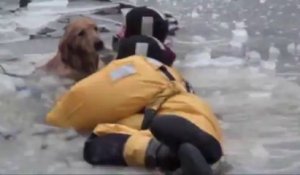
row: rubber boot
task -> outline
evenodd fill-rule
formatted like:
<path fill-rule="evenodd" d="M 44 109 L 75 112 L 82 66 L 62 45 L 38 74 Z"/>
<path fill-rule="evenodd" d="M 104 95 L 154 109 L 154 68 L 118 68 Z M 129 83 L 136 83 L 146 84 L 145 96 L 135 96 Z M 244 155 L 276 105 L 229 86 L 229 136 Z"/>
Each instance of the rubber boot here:
<path fill-rule="evenodd" d="M 176 171 L 176 175 L 181 171 L 181 175 L 211 175 L 214 173 L 213 172 L 210 166 L 206 161 L 202 154 L 196 147 L 191 144 L 187 143 L 183 143 L 179 148 L 178 152 L 178 156 L 180 160 L 181 167 L 180 169 Z"/>
<path fill-rule="evenodd" d="M 201 152 L 195 147 L 191 144 L 187 143 L 180 145 L 178 152 L 178 156 L 180 160 L 181 167 L 174 171 L 169 171 L 165 172 L 165 175 L 210 175 L 214 174 L 211 168 L 204 158 Z"/>
<path fill-rule="evenodd" d="M 170 148 L 156 140 L 157 139 L 152 139 L 150 142 L 146 151 L 145 162 L 146 167 L 150 169 L 158 168 L 162 171 L 164 172 L 169 171 L 174 171 L 179 168 L 180 164 L 179 160 L 178 160 L 177 156 Z"/>

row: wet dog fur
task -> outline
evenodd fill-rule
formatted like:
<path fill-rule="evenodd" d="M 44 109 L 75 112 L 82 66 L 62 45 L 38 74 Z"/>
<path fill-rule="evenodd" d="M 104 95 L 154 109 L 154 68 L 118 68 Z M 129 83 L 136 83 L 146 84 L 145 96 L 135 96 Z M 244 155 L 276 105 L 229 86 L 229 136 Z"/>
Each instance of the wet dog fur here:
<path fill-rule="evenodd" d="M 70 22 L 66 27 L 64 34 L 61 39 L 59 45 L 58 50 L 55 56 L 45 65 L 39 68 L 47 72 L 55 74 L 60 77 L 73 79 L 73 80 L 77 81 L 88 76 L 93 73 L 97 71 L 99 66 L 99 51 L 103 50 L 104 46 L 103 42 L 100 38 L 98 28 L 95 22 L 91 19 L 87 17 L 78 17 Z"/>

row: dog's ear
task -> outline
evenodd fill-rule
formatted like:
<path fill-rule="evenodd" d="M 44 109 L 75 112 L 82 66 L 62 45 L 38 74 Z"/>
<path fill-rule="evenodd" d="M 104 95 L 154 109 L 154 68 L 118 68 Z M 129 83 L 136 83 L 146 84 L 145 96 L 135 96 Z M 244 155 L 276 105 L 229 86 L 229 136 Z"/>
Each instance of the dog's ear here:
<path fill-rule="evenodd" d="M 65 36 L 61 41 L 59 45 L 59 49 L 61 56 L 62 62 L 66 65 L 76 70 L 80 70 L 82 65 L 81 66 L 81 61 L 72 49 L 72 42 L 70 38 L 71 37 Z"/>
<path fill-rule="evenodd" d="M 63 37 L 60 42 L 59 45 L 59 51 L 61 55 L 61 58 L 63 63 L 68 65 L 69 60 L 70 56 L 69 55 L 70 51 L 69 50 L 68 41 L 66 37 Z"/>

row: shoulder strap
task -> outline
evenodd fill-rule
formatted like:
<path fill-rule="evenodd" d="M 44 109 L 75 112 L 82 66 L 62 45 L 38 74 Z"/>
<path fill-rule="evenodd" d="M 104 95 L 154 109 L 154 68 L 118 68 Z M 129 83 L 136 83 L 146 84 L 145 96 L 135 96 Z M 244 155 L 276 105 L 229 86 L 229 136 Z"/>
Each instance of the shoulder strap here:
<path fill-rule="evenodd" d="M 163 65 L 159 67 L 159 70 L 171 81 L 175 81 L 176 80 L 173 75 L 172 75 L 164 65 Z"/>

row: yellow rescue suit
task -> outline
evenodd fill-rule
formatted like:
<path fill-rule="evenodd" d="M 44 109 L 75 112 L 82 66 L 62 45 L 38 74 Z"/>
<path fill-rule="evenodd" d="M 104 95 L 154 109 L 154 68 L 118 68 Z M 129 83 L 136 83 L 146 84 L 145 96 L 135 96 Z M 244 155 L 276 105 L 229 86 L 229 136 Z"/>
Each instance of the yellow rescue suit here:
<path fill-rule="evenodd" d="M 179 116 L 189 121 L 213 137 L 221 144 L 222 142 L 222 133 L 217 119 L 209 106 L 202 100 L 198 97 L 192 94 L 183 92 L 183 93 L 173 96 L 163 103 L 158 112 L 157 116 L 169 114 Z M 126 144 L 124 150 L 124 158 L 127 164 L 131 166 L 144 166 L 145 162 L 145 153 L 148 145 L 152 137 L 153 137 L 149 130 L 141 130 L 143 119 L 143 114 L 137 114 L 122 120 L 121 120 L 116 124 L 100 124 L 95 128 L 94 133 L 99 136 L 107 134 L 118 133 L 131 135 Z"/>
<path fill-rule="evenodd" d="M 72 128 L 82 132 L 92 132 L 96 125 L 102 123 L 115 123 L 127 117 L 135 114 L 141 111 L 151 103 L 158 96 L 166 91 L 171 95 L 178 92 L 174 92 L 176 91 L 184 89 L 184 82 L 179 74 L 173 68 L 165 67 L 167 71 L 171 73 L 177 81 L 179 88 L 169 88 L 175 85 L 174 83 L 170 83 L 169 79 L 164 75 L 160 69 L 161 64 L 152 59 L 138 56 L 132 56 L 124 59 L 115 60 L 98 72 L 80 81 L 76 84 L 64 95 L 61 98 L 54 107 L 48 114 L 46 118 L 47 123 L 56 126 L 66 128 Z"/>
<path fill-rule="evenodd" d="M 179 116 L 192 123 L 221 143 L 221 131 L 217 119 L 209 106 L 202 100 L 198 97 L 188 92 L 185 87 L 185 83 L 180 75 L 175 69 L 165 66 L 162 69 L 162 64 L 148 58 L 137 56 L 132 56 L 127 58 L 114 61 L 102 70 L 79 82 L 67 93 L 59 100 L 47 117 L 47 122 L 58 127 L 73 128 L 79 131 L 93 131 L 97 136 L 116 133 L 131 135 L 126 143 L 123 154 L 127 164 L 131 166 L 144 166 L 145 162 L 145 152 L 150 141 L 153 137 L 149 130 L 144 130 L 145 118 L 146 114 L 144 114 L 145 109 L 152 109 L 156 112 L 156 116 L 169 114 Z"/>

